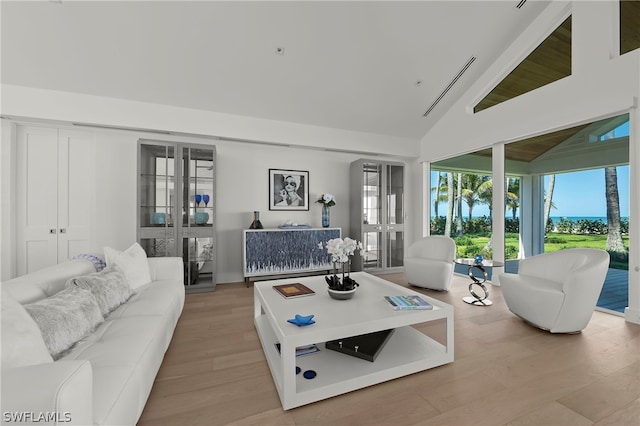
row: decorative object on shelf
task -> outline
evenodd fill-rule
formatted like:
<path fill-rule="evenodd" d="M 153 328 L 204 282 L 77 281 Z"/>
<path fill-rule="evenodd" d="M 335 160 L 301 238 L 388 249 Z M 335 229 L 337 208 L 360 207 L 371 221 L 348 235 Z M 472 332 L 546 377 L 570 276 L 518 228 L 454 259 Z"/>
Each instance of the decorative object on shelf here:
<path fill-rule="evenodd" d="M 196 212 L 194 215 L 194 219 L 196 224 L 199 225 L 203 225 L 207 223 L 209 219 L 209 214 L 206 212 Z"/>
<path fill-rule="evenodd" d="M 152 225 L 165 225 L 166 223 L 166 214 L 161 212 L 156 212 L 152 213 L 151 221 Z"/>
<path fill-rule="evenodd" d="M 290 220 L 286 220 L 285 222 L 278 226 L 278 228 L 283 229 L 310 229 L 313 228 L 309 225 L 305 224 L 301 224 L 295 223 Z"/>
<path fill-rule="evenodd" d="M 325 227 L 329 227 L 330 225 L 330 211 L 328 206 L 323 204 L 322 209 L 322 226 Z"/>
<path fill-rule="evenodd" d="M 475 264 L 482 264 L 483 260 L 483 256 L 479 254 L 477 254 L 476 256 L 475 254 L 474 260 Z"/>
<path fill-rule="evenodd" d="M 353 289 L 349 290 L 334 290 L 330 288 L 327 290 L 331 298 L 338 300 L 347 300 L 352 298 L 356 291 L 356 290 L 355 286 Z M 358 284 L 354 282 L 357 287 Z"/>
<path fill-rule="evenodd" d="M 205 206 L 208 206 L 208 204 L 210 200 L 210 198 L 209 194 L 204 194 L 202 197 L 202 199 L 205 204 Z"/>
<path fill-rule="evenodd" d="M 355 290 L 359 285 L 356 281 L 350 278 L 350 272 L 351 258 L 358 249 L 361 254 L 363 248 L 362 243 L 347 237 L 345 239 L 339 238 L 332 239 L 327 242 L 325 248 L 330 255 L 334 266 L 333 276 L 325 277 L 326 282 L 329 286 L 329 293 L 332 298 L 342 300 L 351 298 L 355 292 Z M 342 270 L 342 281 L 337 274 L 337 267 L 340 263 Z M 322 248 L 322 243 L 319 243 L 317 247 Z M 335 293 L 343 293 L 341 296 Z"/>
<path fill-rule="evenodd" d="M 374 362 L 378 355 L 396 329 L 388 329 L 367 334 L 343 338 L 325 342 L 325 348 L 332 350 L 369 361 Z"/>
<path fill-rule="evenodd" d="M 329 207 L 335 206 L 335 198 L 332 194 L 328 193 L 320 194 L 318 200 L 315 202 L 322 204 L 322 227 L 330 227 L 330 216 Z"/>
<path fill-rule="evenodd" d="M 314 315 L 302 316 L 298 314 L 295 314 L 295 318 L 291 319 L 288 319 L 287 322 L 294 324 L 300 327 L 315 324 L 315 322 L 313 319 Z"/>
<path fill-rule="evenodd" d="M 196 206 L 199 206 L 202 200 L 202 195 L 200 194 L 195 194 L 195 200 Z"/>
<path fill-rule="evenodd" d="M 269 169 L 269 210 L 309 210 L 309 194 L 308 189 L 309 171 Z"/>
<path fill-rule="evenodd" d="M 260 217 L 260 212 L 258 211 L 254 211 L 253 214 L 253 221 L 250 226 L 249 229 L 263 229 L 263 225 L 261 224 Z"/>

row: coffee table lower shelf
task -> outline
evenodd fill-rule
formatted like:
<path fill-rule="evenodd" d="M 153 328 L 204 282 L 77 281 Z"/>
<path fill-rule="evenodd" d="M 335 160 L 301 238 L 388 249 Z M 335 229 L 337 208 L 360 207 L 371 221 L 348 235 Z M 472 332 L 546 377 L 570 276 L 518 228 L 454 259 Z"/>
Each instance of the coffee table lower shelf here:
<path fill-rule="evenodd" d="M 368 361 L 326 349 L 323 342 L 310 342 L 318 345 L 320 352 L 305 356 L 295 357 L 295 365 L 290 365 L 291 371 L 286 375 L 294 377 L 293 386 L 285 386 L 285 375 L 283 369 L 283 361 L 275 346 L 278 341 L 266 317 L 262 315 L 255 318 L 255 325 L 283 407 L 285 410 L 414 373 L 449 363 L 453 361 L 453 352 L 443 345 L 410 326 L 397 328 L 374 362 Z M 295 375 L 295 366 L 300 367 L 301 371 L 312 370 L 318 374 L 312 379 L 305 379 L 302 374 Z"/>

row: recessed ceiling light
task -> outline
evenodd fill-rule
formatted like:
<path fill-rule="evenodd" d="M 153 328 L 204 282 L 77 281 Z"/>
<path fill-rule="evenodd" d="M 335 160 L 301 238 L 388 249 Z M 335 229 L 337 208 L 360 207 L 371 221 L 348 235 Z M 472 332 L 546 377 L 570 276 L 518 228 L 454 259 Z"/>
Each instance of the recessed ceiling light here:
<path fill-rule="evenodd" d="M 285 48 L 279 46 L 275 48 L 275 54 L 283 56 L 284 54 Z"/>

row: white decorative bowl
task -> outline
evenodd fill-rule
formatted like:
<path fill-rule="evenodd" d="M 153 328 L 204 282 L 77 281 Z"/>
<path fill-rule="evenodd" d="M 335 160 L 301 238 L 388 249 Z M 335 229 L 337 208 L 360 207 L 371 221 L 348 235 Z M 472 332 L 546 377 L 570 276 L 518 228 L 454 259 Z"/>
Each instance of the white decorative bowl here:
<path fill-rule="evenodd" d="M 329 295 L 334 299 L 339 300 L 344 300 L 351 299 L 355 293 L 356 289 L 355 287 L 354 289 L 345 291 L 340 291 L 329 289 L 328 290 Z"/>

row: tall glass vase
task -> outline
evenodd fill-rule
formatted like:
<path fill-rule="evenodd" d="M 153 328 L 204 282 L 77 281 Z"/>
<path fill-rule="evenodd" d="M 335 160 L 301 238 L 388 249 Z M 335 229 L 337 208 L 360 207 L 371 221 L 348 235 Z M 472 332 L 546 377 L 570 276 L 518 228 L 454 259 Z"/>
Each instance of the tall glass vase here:
<path fill-rule="evenodd" d="M 323 204 L 322 209 L 322 227 L 326 227 L 325 228 L 330 226 L 330 219 L 329 206 Z"/>

